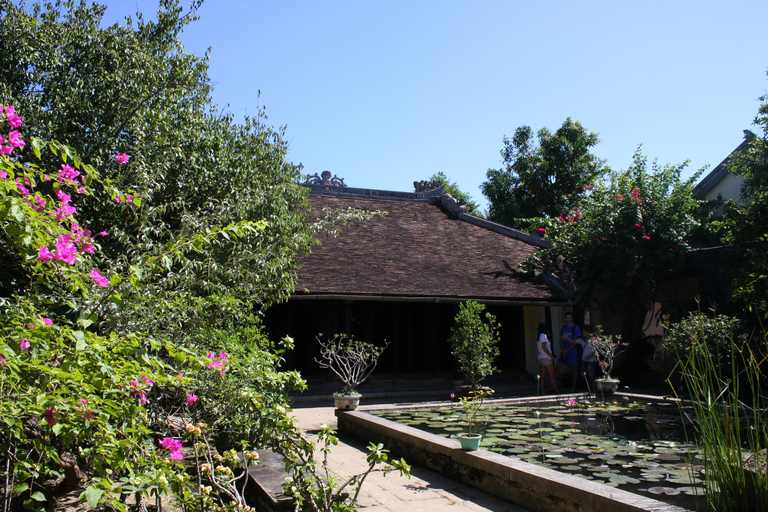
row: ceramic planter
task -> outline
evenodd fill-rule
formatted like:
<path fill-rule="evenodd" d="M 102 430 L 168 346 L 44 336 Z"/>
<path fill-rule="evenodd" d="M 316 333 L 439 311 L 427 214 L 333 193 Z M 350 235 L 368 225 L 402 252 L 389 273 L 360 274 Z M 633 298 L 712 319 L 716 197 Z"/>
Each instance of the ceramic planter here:
<path fill-rule="evenodd" d="M 361 395 L 357 395 L 341 396 L 334 395 L 334 402 L 337 409 L 344 410 L 355 410 L 359 405 Z"/>
<path fill-rule="evenodd" d="M 618 390 L 620 379 L 606 378 L 604 379 L 598 379 L 595 381 L 598 390 L 604 394 L 610 394 Z"/>
<path fill-rule="evenodd" d="M 470 451 L 479 449 L 480 442 L 483 437 L 479 434 L 462 434 L 458 436 L 462 449 Z"/>

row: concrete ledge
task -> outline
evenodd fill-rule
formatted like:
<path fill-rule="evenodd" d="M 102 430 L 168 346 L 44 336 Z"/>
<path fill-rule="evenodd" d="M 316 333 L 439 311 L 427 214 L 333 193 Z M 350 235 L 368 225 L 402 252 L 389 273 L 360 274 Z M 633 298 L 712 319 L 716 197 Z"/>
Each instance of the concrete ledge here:
<path fill-rule="evenodd" d="M 501 455 L 485 450 L 466 452 L 461 450 L 459 441 L 450 439 L 397 423 L 360 411 L 337 411 L 338 431 L 367 441 L 384 443 L 387 449 L 406 459 L 410 463 L 418 463 L 438 472 L 530 510 L 545 512 L 684 512 L 684 509 L 663 502 L 521 461 L 517 458 Z"/>

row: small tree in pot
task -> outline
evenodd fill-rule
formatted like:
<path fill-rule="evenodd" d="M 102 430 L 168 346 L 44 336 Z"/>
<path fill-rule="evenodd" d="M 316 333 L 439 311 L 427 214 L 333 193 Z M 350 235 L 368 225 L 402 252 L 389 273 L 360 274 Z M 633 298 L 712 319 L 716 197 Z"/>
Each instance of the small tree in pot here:
<path fill-rule="evenodd" d="M 326 368 L 332 371 L 342 380 L 343 386 L 342 391 L 334 393 L 335 397 L 340 398 L 357 397 L 356 400 L 336 400 L 337 407 L 345 409 L 353 409 L 357 407 L 360 394 L 355 388 L 365 381 L 375 368 L 379 357 L 389 344 L 385 341 L 384 346 L 377 346 L 370 343 L 357 340 L 345 334 L 336 334 L 331 338 L 323 342 L 320 334 L 317 338 L 321 348 L 321 354 L 320 359 L 315 359 L 321 368 Z"/>
<path fill-rule="evenodd" d="M 461 304 L 459 313 L 455 316 L 455 323 L 448 340 L 452 350 L 452 354 L 456 357 L 460 371 L 467 379 L 475 390 L 480 388 L 480 382 L 486 377 L 492 374 L 496 369 L 492 363 L 499 354 L 498 342 L 500 325 L 493 314 L 485 313 L 485 322 L 481 316 L 486 306 L 473 301 L 468 301 Z"/>

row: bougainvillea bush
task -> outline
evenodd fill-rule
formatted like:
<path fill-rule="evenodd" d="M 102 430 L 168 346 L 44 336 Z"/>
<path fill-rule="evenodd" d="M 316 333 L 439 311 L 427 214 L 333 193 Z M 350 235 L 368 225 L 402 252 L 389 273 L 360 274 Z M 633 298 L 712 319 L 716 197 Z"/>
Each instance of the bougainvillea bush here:
<path fill-rule="evenodd" d="M 1 106 L 2 138 L 0 161 L 0 219 L 4 252 L 15 256 L 24 276 L 16 294 L 0 298 L 0 456 L 5 484 L 2 500 L 3 511 L 19 508 L 44 509 L 64 487 L 84 488 L 83 497 L 94 507 L 103 502 L 120 508 L 130 493 L 142 504 L 147 497 L 173 492 L 190 503 L 204 503 L 202 495 L 190 496 L 182 463 L 184 439 L 199 438 L 192 445 L 201 460 L 209 453 L 201 428 L 215 435 L 215 427 L 191 422 L 202 415 L 214 424 L 221 419 L 224 400 L 209 391 L 214 387 L 232 390 L 235 379 L 246 397 L 258 379 L 242 373 L 263 371 L 274 380 L 246 410 L 253 416 L 287 415 L 276 403 L 288 385 L 301 386 L 296 374 L 277 375 L 278 356 L 266 353 L 248 370 L 224 350 L 199 353 L 138 332 L 116 334 L 97 328 L 105 304 L 121 305 L 123 289 L 141 289 L 141 275 L 162 262 L 162 256 L 135 254 L 127 276 L 97 265 L 101 238 L 110 236 L 108 229 L 95 234 L 78 222 L 72 196 L 89 197 L 96 186 L 127 209 L 137 206 L 138 199 L 99 180 L 96 170 L 82 162 L 71 147 L 34 138 L 26 142 L 18 130 L 24 122 L 12 106 Z M 262 223 L 245 221 L 192 238 L 175 240 L 167 245 L 161 255 L 179 257 L 224 235 L 230 240 L 262 229 Z M 61 163 L 54 169 L 16 159 L 21 150 L 41 157 L 44 152 L 57 156 Z M 225 489 L 231 471 L 220 470 L 206 477 L 217 490 L 211 496 L 227 496 Z M 128 154 L 115 154 L 114 165 L 129 165 Z M 231 496 L 219 503 L 244 504 Z"/>
<path fill-rule="evenodd" d="M 525 269 L 530 273 L 545 277 L 553 277 L 566 286 L 572 298 L 587 306 L 595 306 L 599 309 L 618 313 L 626 320 L 621 339 L 629 343 L 641 336 L 643 319 L 652 303 L 660 300 L 659 290 L 663 280 L 681 266 L 689 249 L 688 236 L 697 223 L 696 214 L 699 202 L 692 198 L 691 191 L 702 170 L 685 180 L 680 177 L 686 165 L 662 166 L 654 162 L 649 170 L 647 158 L 637 151 L 631 166 L 624 171 L 612 172 L 608 179 L 586 187 L 579 207 L 556 218 L 539 221 L 539 232 L 552 243 L 551 248 L 536 252 L 525 264 Z"/>

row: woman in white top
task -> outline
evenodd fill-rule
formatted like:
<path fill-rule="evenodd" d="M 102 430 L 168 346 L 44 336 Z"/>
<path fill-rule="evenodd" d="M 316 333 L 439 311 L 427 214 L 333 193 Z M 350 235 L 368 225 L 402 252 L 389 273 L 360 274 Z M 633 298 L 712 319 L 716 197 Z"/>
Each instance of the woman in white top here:
<path fill-rule="evenodd" d="M 555 357 L 552 352 L 551 345 L 546 333 L 547 329 L 547 324 L 542 321 L 539 325 L 537 341 L 538 357 L 540 365 L 540 376 L 539 380 L 542 394 L 544 394 L 546 377 L 549 376 L 551 385 L 555 393 L 559 394 L 555 377 L 554 366 Z"/>

